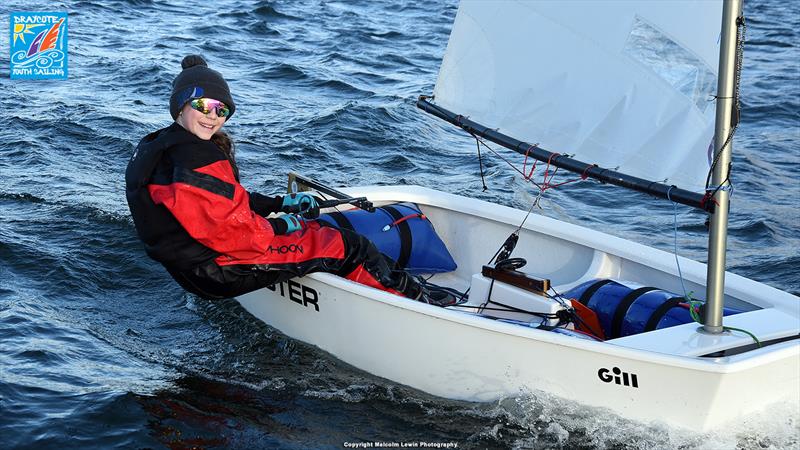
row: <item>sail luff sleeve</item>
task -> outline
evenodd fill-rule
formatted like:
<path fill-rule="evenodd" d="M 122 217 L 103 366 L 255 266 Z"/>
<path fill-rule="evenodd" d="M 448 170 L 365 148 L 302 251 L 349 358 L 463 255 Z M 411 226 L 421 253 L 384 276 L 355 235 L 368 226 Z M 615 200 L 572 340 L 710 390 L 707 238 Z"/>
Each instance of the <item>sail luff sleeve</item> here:
<path fill-rule="evenodd" d="M 706 195 L 662 183 L 628 175 L 617 171 L 574 159 L 564 155 L 555 153 L 504 134 L 429 102 L 426 97 L 422 95 L 417 102 L 417 107 L 428 113 L 453 124 L 463 129 L 469 133 L 486 139 L 518 153 L 534 158 L 539 161 L 548 162 L 552 165 L 599 181 L 644 193 L 710 212 L 714 211 L 714 203 L 706 200 Z"/>

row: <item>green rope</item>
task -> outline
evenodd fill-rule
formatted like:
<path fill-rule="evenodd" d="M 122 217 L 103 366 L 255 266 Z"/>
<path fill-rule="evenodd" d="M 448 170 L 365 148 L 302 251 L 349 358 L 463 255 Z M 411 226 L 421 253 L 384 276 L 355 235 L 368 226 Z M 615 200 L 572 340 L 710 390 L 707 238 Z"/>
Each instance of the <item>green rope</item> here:
<path fill-rule="evenodd" d="M 703 324 L 699 316 L 698 309 L 702 302 L 696 301 L 691 299 L 691 292 L 685 297 L 687 300 L 688 305 L 689 303 L 690 309 L 689 307 L 690 314 L 693 320 L 699 324 Z"/>
<path fill-rule="evenodd" d="M 697 310 L 702 303 L 703 302 L 692 300 L 691 297 L 691 292 L 685 296 L 690 307 L 689 309 L 692 319 L 699 324 L 703 324 L 700 318 Z M 759 349 L 762 345 L 758 338 L 752 333 L 746 330 L 739 328 L 733 327 L 723 326 L 723 331 L 738 331 L 744 333 L 748 335 L 753 339 Z"/>
<path fill-rule="evenodd" d="M 746 330 L 739 328 L 724 326 L 723 325 L 723 330 L 728 331 L 739 331 L 744 333 L 748 335 L 754 340 L 757 345 L 758 348 L 762 347 L 762 345 L 755 335 L 752 333 Z"/>

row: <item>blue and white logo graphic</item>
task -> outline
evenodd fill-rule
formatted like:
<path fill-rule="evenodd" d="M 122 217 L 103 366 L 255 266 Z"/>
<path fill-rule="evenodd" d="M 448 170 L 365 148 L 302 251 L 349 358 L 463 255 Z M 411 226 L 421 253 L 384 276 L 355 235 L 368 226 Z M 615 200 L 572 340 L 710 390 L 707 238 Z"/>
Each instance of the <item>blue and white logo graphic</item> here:
<path fill-rule="evenodd" d="M 10 79 L 67 79 L 68 60 L 67 49 L 67 12 L 13 12 L 10 16 Z"/>

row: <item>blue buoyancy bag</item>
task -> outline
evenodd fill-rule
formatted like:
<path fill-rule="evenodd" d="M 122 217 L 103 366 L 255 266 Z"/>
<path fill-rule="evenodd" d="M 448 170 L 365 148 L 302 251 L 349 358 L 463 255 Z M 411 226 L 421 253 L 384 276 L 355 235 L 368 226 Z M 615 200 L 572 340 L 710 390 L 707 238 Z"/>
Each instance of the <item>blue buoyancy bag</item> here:
<path fill-rule="evenodd" d="M 455 270 L 457 266 L 445 245 L 436 233 L 431 223 L 421 212 L 418 206 L 412 203 L 399 203 L 379 207 L 372 213 L 359 209 L 323 214 L 318 219 L 340 228 L 350 229 L 364 236 L 374 243 L 382 253 L 392 258 L 403 268 L 414 274 L 449 272 Z"/>
<path fill-rule="evenodd" d="M 674 293 L 651 287 L 630 287 L 611 279 L 594 279 L 581 284 L 564 293 L 564 297 L 576 299 L 596 312 L 607 339 L 617 338 L 693 322 L 684 298 Z M 724 308 L 723 315 L 730 315 L 742 312 L 729 308 Z"/>

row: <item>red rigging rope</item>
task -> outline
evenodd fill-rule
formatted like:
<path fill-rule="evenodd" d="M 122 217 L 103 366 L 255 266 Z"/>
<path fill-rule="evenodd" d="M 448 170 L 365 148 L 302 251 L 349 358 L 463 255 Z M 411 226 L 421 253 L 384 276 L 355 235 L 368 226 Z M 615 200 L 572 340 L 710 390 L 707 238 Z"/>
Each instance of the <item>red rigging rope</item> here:
<path fill-rule="evenodd" d="M 701 208 L 704 208 L 706 203 L 710 201 L 719 207 L 719 202 L 716 200 L 715 195 L 717 191 L 720 187 L 715 188 L 717 189 L 707 188 L 706 192 L 700 202 Z"/>
<path fill-rule="evenodd" d="M 511 234 L 490 260 L 489 264 L 498 259 L 508 258 L 513 251 L 519 236 L 519 232 L 522 228 L 535 207 L 541 208 L 540 201 L 546 191 L 566 184 L 588 179 L 588 169 L 598 166 L 595 164 L 588 166 L 578 178 L 567 180 L 560 183 L 552 183 L 552 181 L 558 171 L 557 167 L 550 171 L 553 159 L 562 155 L 559 153 L 552 153 L 548 159 L 544 172 L 542 183 L 538 183 L 532 179 L 536 168 L 538 160 L 534 160 L 530 171 L 526 174 L 527 166 L 527 160 L 532 149 L 537 148 L 538 144 L 531 145 L 526 152 L 522 170 L 489 146 L 474 133 L 468 131 L 476 141 L 477 146 L 484 191 L 488 189 L 485 183 L 483 171 L 482 157 L 480 149 L 482 145 L 520 174 L 524 180 L 533 184 L 540 190 L 519 226 Z M 461 116 L 458 116 L 456 121 L 460 121 Z"/>
<path fill-rule="evenodd" d="M 564 181 L 560 183 L 553 184 L 551 181 L 557 172 L 558 171 L 558 167 L 555 168 L 549 178 L 548 177 L 549 172 L 551 164 L 553 158 L 562 155 L 559 153 L 552 153 L 546 165 L 543 177 L 544 180 L 542 184 L 543 186 L 542 191 L 549 189 L 554 188 L 570 183 L 584 180 L 588 178 L 587 172 L 589 168 L 596 166 L 596 164 L 587 167 L 581 175 L 577 178 L 572 179 Z"/>
<path fill-rule="evenodd" d="M 530 172 L 528 172 L 526 176 L 525 172 L 527 163 L 530 151 L 538 147 L 538 143 L 532 145 L 527 149 L 525 154 L 525 158 L 523 162 L 523 166 L 522 173 L 524 178 L 528 181 L 530 181 L 535 170 L 538 160 L 534 159 Z"/>
<path fill-rule="evenodd" d="M 478 149 L 479 160 L 481 163 L 481 175 L 483 181 L 483 170 L 482 161 L 480 161 L 481 156 L 480 149 L 481 145 L 494 154 L 503 161 L 507 164 L 513 169 L 522 175 L 525 180 L 530 182 L 538 187 L 542 187 L 540 185 L 531 179 L 527 178 L 524 173 L 517 168 L 514 164 L 509 161 L 488 145 L 475 134 L 470 132 L 473 138 L 475 138 Z M 484 183 L 484 191 L 488 189 Z"/>
<path fill-rule="evenodd" d="M 530 145 L 525 154 L 522 170 L 516 166 L 510 161 L 501 155 L 494 149 L 488 145 L 474 133 L 470 133 L 472 137 L 476 140 L 482 180 L 484 179 L 481 146 L 490 151 L 522 176 L 524 180 L 533 184 L 539 189 L 541 193 L 549 189 L 555 188 L 570 183 L 588 179 L 588 172 L 591 168 L 598 167 L 597 164 L 589 165 L 579 177 L 558 183 L 551 183 L 559 168 L 552 164 L 553 159 L 564 155 L 557 153 L 552 153 L 548 159 L 544 172 L 543 180 L 540 184 L 533 180 L 533 176 L 539 160 L 534 160 L 530 170 L 527 169 L 527 161 L 531 150 L 538 148 L 538 144 Z M 484 191 L 488 189 L 484 181 Z M 551 166 L 555 168 L 551 171 Z"/>

